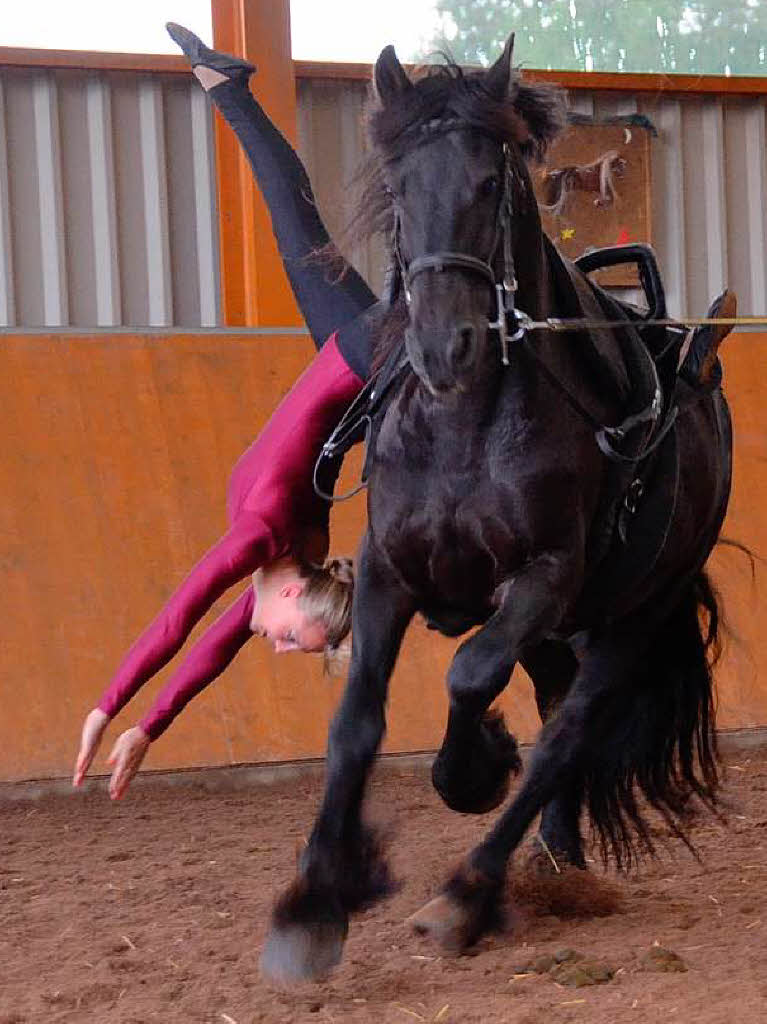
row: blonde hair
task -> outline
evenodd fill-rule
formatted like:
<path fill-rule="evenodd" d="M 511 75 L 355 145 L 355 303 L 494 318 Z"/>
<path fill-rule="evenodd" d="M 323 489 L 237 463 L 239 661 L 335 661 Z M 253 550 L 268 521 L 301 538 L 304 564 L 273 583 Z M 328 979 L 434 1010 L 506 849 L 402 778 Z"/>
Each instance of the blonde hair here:
<path fill-rule="evenodd" d="M 307 582 L 297 604 L 305 614 L 322 625 L 326 634 L 325 669 L 329 669 L 351 627 L 352 605 L 354 582 L 353 562 L 349 557 L 327 559 L 323 566 L 302 565 L 300 574 Z"/>

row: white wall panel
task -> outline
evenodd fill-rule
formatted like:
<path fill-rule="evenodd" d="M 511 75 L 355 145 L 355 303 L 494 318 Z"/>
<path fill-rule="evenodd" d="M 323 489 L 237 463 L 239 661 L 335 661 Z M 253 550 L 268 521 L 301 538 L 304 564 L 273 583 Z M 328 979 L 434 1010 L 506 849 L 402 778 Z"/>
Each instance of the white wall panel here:
<path fill-rule="evenodd" d="M 56 82 L 52 75 L 45 73 L 35 75 L 32 84 L 34 119 L 34 132 L 37 161 L 41 265 L 41 277 L 43 293 L 43 322 L 48 326 L 66 326 L 69 321 L 69 311 L 63 200 L 61 171 L 59 118 Z"/>
<path fill-rule="evenodd" d="M 665 264 L 665 282 L 669 312 L 673 315 L 680 315 L 687 310 L 686 235 L 684 176 L 684 158 L 682 128 L 682 107 L 678 100 L 665 100 L 658 106 L 657 125 L 659 132 L 658 144 L 654 147 L 653 178 L 655 185 L 653 192 L 654 225 L 662 229 L 662 243 L 658 238 L 658 247 Z"/>
<path fill-rule="evenodd" d="M 121 323 L 121 305 L 117 229 L 116 197 L 112 127 L 111 90 L 108 82 L 103 76 L 91 76 L 86 86 L 88 137 L 88 149 L 91 189 L 91 219 L 95 274 L 93 284 L 95 292 L 97 326 L 115 326 Z"/>
<path fill-rule="evenodd" d="M 209 102 L 203 90 L 197 88 L 190 90 L 191 117 L 195 220 L 198 261 L 198 278 L 200 326 L 215 326 L 220 320 L 220 304 L 218 243 L 215 168 L 214 150 Z"/>
<path fill-rule="evenodd" d="M 727 284 L 728 276 L 727 216 L 725 185 L 724 109 L 722 101 L 718 98 L 705 100 L 701 105 L 702 146 L 697 149 L 701 154 L 704 171 L 702 196 L 705 213 L 706 236 L 705 241 L 706 273 L 706 291 L 709 299 L 720 293 Z"/>
<path fill-rule="evenodd" d="M 765 270 L 765 245 L 767 237 L 767 176 L 765 172 L 765 161 L 767 153 L 765 142 L 765 108 L 760 102 L 750 102 L 745 115 L 746 129 L 746 173 L 745 188 L 747 205 L 749 213 L 749 227 L 747 238 L 750 278 L 750 293 L 752 309 L 767 310 L 767 280 Z"/>
<path fill-rule="evenodd" d="M 7 136 L 6 127 L 4 85 L 0 79 L 0 326 L 14 326 L 16 322 L 13 265 L 13 252 L 10 219 L 10 202 L 8 172 Z"/>
<path fill-rule="evenodd" d="M 162 90 L 159 82 L 147 77 L 139 83 L 139 114 L 141 165 L 143 186 L 146 267 L 148 291 L 148 326 L 170 326 L 173 321 L 173 307 L 170 260 L 167 183 Z"/>
<path fill-rule="evenodd" d="M 98 276 L 101 270 L 94 246 L 93 229 L 93 199 L 95 182 L 91 173 L 87 84 L 88 72 L 80 72 L 57 80 L 57 103 L 59 128 L 65 262 L 70 323 L 98 323 L 98 312 L 96 299 Z"/>
<path fill-rule="evenodd" d="M 42 289 L 42 273 L 40 243 L 40 206 L 34 121 L 33 85 L 35 72 L 25 71 L 4 76 L 5 109 L 7 141 L 5 154 L 8 195 L 8 214 L 11 238 L 10 250 L 13 260 L 13 280 L 16 320 L 19 326 L 39 327 L 45 324 Z"/>
<path fill-rule="evenodd" d="M 747 140 L 749 104 L 741 99 L 726 103 L 724 115 L 725 192 L 727 216 L 727 246 L 728 258 L 727 281 L 737 291 L 740 312 L 761 312 L 753 304 L 749 240 L 752 228 L 752 220 L 746 185 L 748 174 L 747 162 L 749 151 Z"/>
<path fill-rule="evenodd" d="M 211 107 L 192 77 L 117 71 L 35 70 L 0 66 L 0 326 L 208 326 L 219 323 L 219 269 Z"/>

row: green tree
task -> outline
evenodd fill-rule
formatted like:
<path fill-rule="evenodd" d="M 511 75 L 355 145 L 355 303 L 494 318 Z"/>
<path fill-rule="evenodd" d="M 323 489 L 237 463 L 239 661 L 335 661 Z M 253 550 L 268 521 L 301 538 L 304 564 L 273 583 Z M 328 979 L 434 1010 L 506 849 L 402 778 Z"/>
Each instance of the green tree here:
<path fill-rule="evenodd" d="M 672 73 L 763 74 L 767 66 L 767 4 L 762 0 L 690 0 L 686 4 L 665 0 L 478 0 L 437 0 L 436 8 L 441 23 L 425 52 L 417 56 L 425 60 L 435 50 L 448 50 L 460 64 L 486 64 L 496 58 L 511 30 L 516 33 L 516 56 L 526 67 L 607 71 L 646 71 Z"/>

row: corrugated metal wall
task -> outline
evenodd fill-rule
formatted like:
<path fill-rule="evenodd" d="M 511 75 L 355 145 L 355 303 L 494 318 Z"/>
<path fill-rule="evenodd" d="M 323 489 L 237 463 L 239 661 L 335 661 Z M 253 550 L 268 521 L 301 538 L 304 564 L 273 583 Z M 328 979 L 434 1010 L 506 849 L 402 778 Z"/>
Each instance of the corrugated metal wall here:
<path fill-rule="evenodd" d="M 348 224 L 356 194 L 355 179 L 364 151 L 364 110 L 368 89 L 367 82 L 354 80 L 334 81 L 311 78 L 297 80 L 298 128 L 299 150 L 313 185 L 317 201 L 332 237 L 336 238 Z M 346 254 L 378 295 L 381 291 L 387 261 L 383 247 L 378 240 L 372 244 L 347 249 Z"/>
<path fill-rule="evenodd" d="M 214 154 L 209 103 L 191 77 L 127 72 L 22 69 L 0 68 L 0 325 L 37 327 L 142 325 L 149 326 L 195 325 L 213 326 L 219 323 L 218 242 L 214 187 Z"/>
<path fill-rule="evenodd" d="M 213 182 L 215 161 L 208 101 L 191 77 L 119 71 L 38 70 L 0 67 L 0 326 L 211 326 L 220 322 L 217 220 Z M 767 311 L 767 153 L 765 147 L 766 97 L 613 93 L 573 91 L 573 107 L 600 116 L 638 111 L 650 117 L 661 133 L 653 144 L 653 238 L 664 272 L 671 313 L 703 314 L 710 298 L 727 284 L 738 291 L 742 311 Z M 367 85 L 362 80 L 298 79 L 299 145 L 332 234 L 337 234 L 349 213 L 351 183 L 363 148 L 361 120 Z M 366 246 L 349 255 L 377 290 L 383 271 L 382 252 Z"/>

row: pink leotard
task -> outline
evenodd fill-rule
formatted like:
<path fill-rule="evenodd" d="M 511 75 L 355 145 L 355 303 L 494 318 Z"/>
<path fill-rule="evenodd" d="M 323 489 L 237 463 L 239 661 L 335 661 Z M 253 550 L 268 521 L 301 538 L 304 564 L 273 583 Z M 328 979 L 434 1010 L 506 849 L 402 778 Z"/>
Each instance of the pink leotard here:
<path fill-rule="evenodd" d="M 364 382 L 346 364 L 332 335 L 279 406 L 259 436 L 239 459 L 230 478 L 227 495 L 228 531 L 199 561 L 156 617 L 129 650 L 97 706 L 113 718 L 147 681 L 179 651 L 195 625 L 226 590 L 265 564 L 291 552 L 307 527 L 327 525 L 329 506 L 313 492 L 313 468 L 319 451 Z M 191 699 L 218 676 L 252 635 L 250 624 L 255 601 L 252 585 L 203 634 L 163 688 L 141 726 L 154 741 Z"/>

